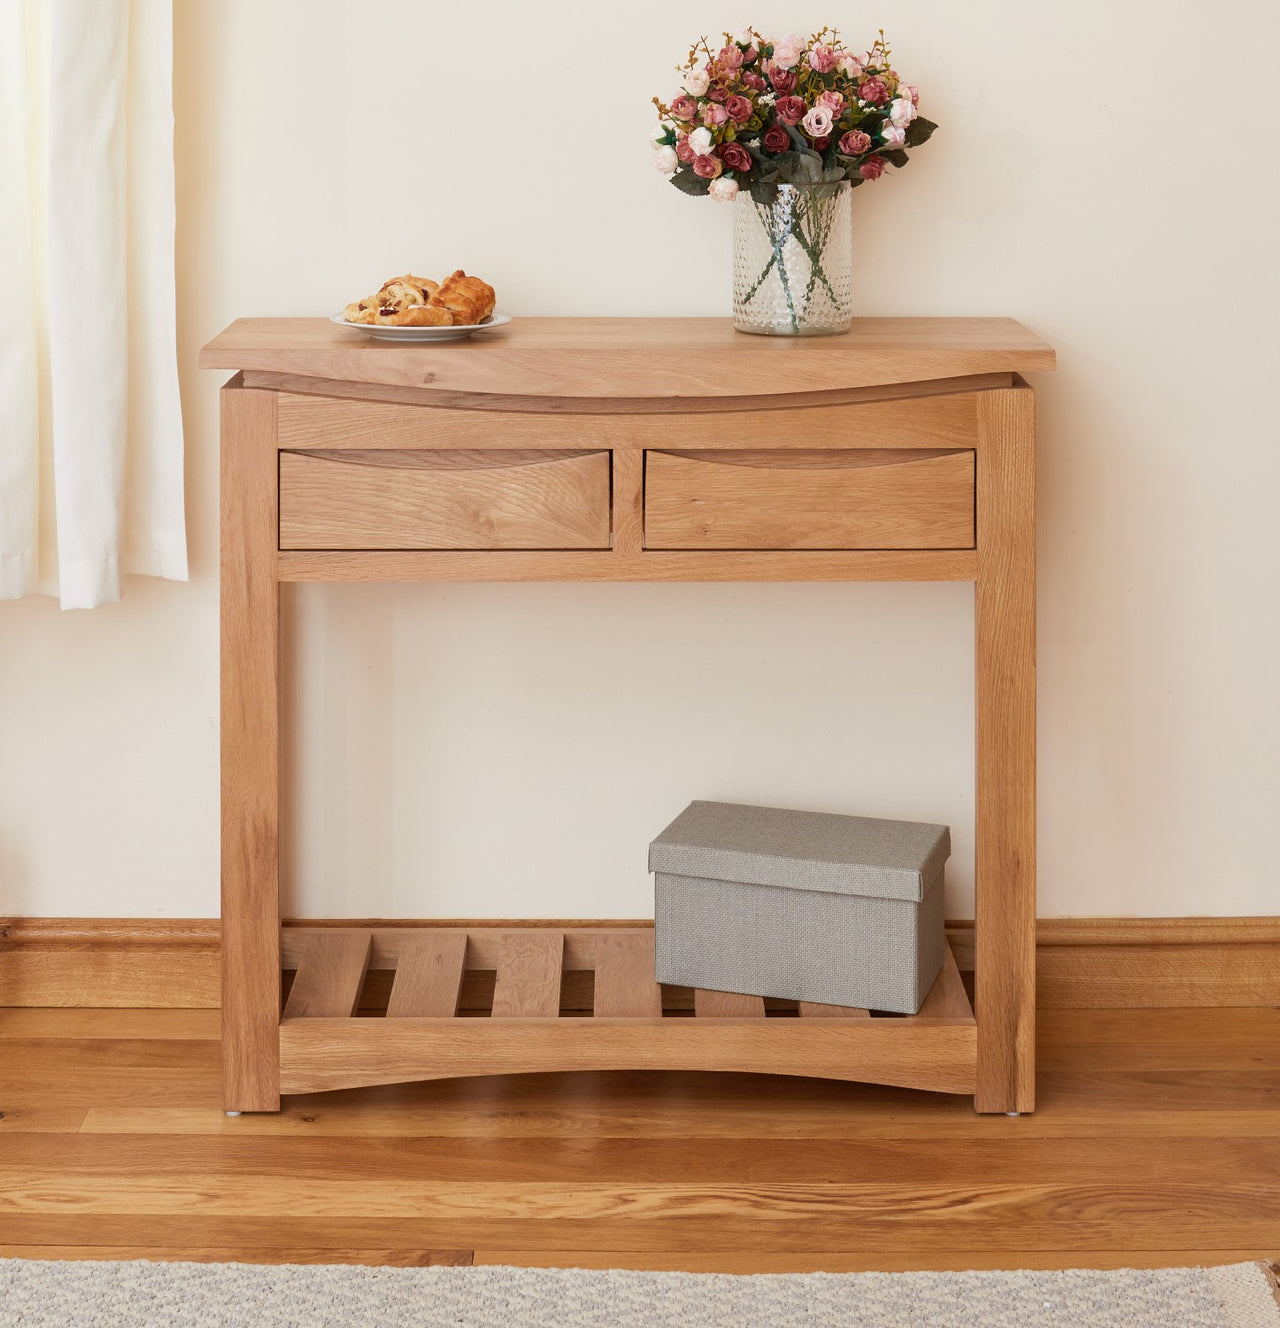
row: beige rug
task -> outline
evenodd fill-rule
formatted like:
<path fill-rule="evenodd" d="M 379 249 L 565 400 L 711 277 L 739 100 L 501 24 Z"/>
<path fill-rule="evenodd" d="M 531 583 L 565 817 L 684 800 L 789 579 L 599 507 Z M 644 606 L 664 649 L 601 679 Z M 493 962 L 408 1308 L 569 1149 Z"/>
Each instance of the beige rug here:
<path fill-rule="evenodd" d="M 438 1325 L 453 1328 L 824 1328 L 839 1324 L 859 1328 L 1280 1328 L 1280 1311 L 1263 1265 L 1243 1264 L 1214 1268 L 1110 1271 L 733 1275 L 476 1267 L 380 1268 L 342 1266 L 0 1260 L 0 1325 L 27 1328 L 286 1328 L 401 1328 Z"/>

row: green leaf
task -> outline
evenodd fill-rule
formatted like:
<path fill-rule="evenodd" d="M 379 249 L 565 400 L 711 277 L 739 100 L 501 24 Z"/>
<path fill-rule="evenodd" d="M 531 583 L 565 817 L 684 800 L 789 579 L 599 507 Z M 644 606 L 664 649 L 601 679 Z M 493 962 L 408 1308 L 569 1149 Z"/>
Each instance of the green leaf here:
<path fill-rule="evenodd" d="M 895 167 L 902 168 L 908 163 L 909 158 L 906 150 L 900 149 L 882 150 L 878 154 Z"/>
<path fill-rule="evenodd" d="M 670 178 L 670 182 L 683 193 L 693 196 L 704 196 L 709 192 L 710 181 L 698 176 L 687 166 L 676 171 Z"/>
<path fill-rule="evenodd" d="M 906 129 L 905 140 L 905 147 L 916 147 L 926 142 L 938 127 L 935 123 L 928 120 L 923 117 L 917 116 Z"/>

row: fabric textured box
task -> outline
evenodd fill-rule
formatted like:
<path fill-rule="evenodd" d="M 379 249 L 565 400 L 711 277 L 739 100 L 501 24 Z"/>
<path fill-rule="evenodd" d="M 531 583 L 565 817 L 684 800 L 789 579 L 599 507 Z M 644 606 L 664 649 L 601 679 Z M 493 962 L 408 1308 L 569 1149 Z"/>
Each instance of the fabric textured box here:
<path fill-rule="evenodd" d="M 951 848 L 947 826 L 710 802 L 695 801 L 650 844 L 649 865 L 655 876 L 657 979 L 664 983 L 904 1013 L 916 1013 L 937 976 L 944 956 L 943 870 Z"/>

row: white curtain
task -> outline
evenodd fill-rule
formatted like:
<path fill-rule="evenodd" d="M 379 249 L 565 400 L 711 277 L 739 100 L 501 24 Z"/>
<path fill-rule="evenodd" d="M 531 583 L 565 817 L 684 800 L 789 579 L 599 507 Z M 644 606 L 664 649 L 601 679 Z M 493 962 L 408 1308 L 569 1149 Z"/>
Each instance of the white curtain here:
<path fill-rule="evenodd" d="M 86 608 L 120 599 L 124 572 L 187 579 L 183 493 L 183 445 L 175 341 L 172 0 L 0 0 L 0 599 L 41 591 L 58 595 L 63 608 Z"/>

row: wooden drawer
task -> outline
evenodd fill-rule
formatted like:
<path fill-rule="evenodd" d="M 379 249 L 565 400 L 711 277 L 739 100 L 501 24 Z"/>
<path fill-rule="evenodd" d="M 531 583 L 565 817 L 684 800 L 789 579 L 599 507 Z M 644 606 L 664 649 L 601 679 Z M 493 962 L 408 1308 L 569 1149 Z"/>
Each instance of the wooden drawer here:
<path fill-rule="evenodd" d="M 279 532 L 281 549 L 604 549 L 610 544 L 610 455 L 608 451 L 504 450 L 377 450 L 281 451 L 279 461 Z"/>
<path fill-rule="evenodd" d="M 645 469 L 645 547 L 652 549 L 917 549 L 974 547 L 975 471 L 973 451 L 965 449 L 824 449 L 776 451 L 648 451 Z"/>

